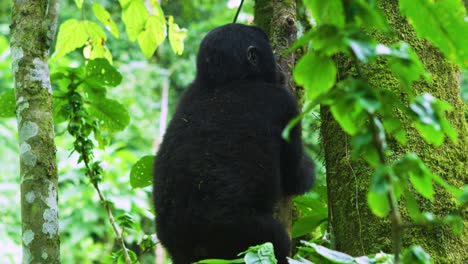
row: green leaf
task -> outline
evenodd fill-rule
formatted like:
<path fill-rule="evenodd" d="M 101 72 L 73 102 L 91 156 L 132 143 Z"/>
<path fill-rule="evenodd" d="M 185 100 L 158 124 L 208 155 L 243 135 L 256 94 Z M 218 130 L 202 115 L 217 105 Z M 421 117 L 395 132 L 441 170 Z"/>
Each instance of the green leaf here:
<path fill-rule="evenodd" d="M 388 176 L 393 177 L 393 173 L 392 169 L 387 166 L 382 165 L 382 166 L 377 167 L 373 176 L 370 189 L 368 193 L 368 203 L 370 208 L 373 213 L 379 217 L 385 217 L 390 210 L 390 206 L 388 198 L 389 186 L 388 180 Z"/>
<path fill-rule="evenodd" d="M 390 207 L 388 199 L 387 194 L 383 194 L 372 191 L 370 191 L 367 198 L 369 207 L 373 213 L 377 216 L 382 218 L 386 216 L 389 212 L 390 211 Z"/>
<path fill-rule="evenodd" d="M 75 3 L 78 8 L 81 9 L 83 4 L 84 0 L 75 0 Z"/>
<path fill-rule="evenodd" d="M 421 135 L 427 142 L 436 146 L 440 146 L 444 142 L 445 134 L 447 134 L 452 141 L 457 142 L 457 133 L 450 125 L 445 115 L 445 111 L 450 111 L 451 107 L 449 104 L 441 100 L 436 99 L 431 95 L 427 93 L 417 97 L 410 105 L 410 108 L 414 115 L 416 123 L 414 124 Z"/>
<path fill-rule="evenodd" d="M 6 91 L 1 94 L 0 95 L 0 118 L 4 118 L 15 117 L 16 105 L 14 90 L 15 89 L 7 89 Z"/>
<path fill-rule="evenodd" d="M 153 165 L 155 157 L 155 156 L 150 155 L 152 156 L 145 156 L 141 158 L 132 166 L 130 174 L 130 183 L 133 189 L 134 188 L 141 188 L 146 187 L 152 184 L 153 174 Z"/>
<path fill-rule="evenodd" d="M 463 190 L 462 194 L 458 197 L 458 201 L 462 204 L 464 204 L 468 203 L 468 185 L 465 185 L 463 189 Z"/>
<path fill-rule="evenodd" d="M 207 260 L 203 260 L 193 263 L 196 264 L 232 264 L 245 263 L 244 260 L 244 259 L 224 260 L 220 259 L 205 259 Z"/>
<path fill-rule="evenodd" d="M 429 73 L 425 69 L 423 64 L 419 59 L 417 55 L 410 46 L 406 43 L 399 43 L 396 48 L 393 48 L 392 51 L 391 56 L 389 56 L 389 66 L 393 73 L 398 79 L 407 93 L 412 97 L 413 96 L 412 83 L 417 80 L 423 77 L 430 82 L 431 80 Z"/>
<path fill-rule="evenodd" d="M 410 176 L 410 180 L 412 184 L 418 193 L 419 193 L 424 197 L 432 201 L 434 201 L 434 194 L 435 192 L 433 188 L 432 179 L 430 175 L 424 174 L 415 174 L 410 172 L 409 174 Z"/>
<path fill-rule="evenodd" d="M 412 184 L 416 191 L 429 200 L 433 201 L 434 197 L 434 191 L 432 182 L 434 177 L 433 173 L 430 170 L 419 158 L 416 154 L 412 153 L 408 153 L 396 162 L 394 166 L 394 170 L 400 178 L 409 177 Z"/>
<path fill-rule="evenodd" d="M 385 15 L 382 11 L 380 6 L 378 5 L 376 1 L 360 0 L 354 0 L 352 6 L 351 10 L 345 10 L 349 13 L 348 16 L 352 16 L 357 23 L 357 25 L 363 24 L 370 28 L 375 28 L 386 31 L 388 28 L 387 21 Z"/>
<path fill-rule="evenodd" d="M 146 26 L 144 30 L 138 36 L 138 43 L 145 57 L 150 58 L 153 54 L 158 46 L 164 41 L 165 35 L 165 20 L 163 16 L 158 16 L 152 15 L 148 17 L 146 22 Z"/>
<path fill-rule="evenodd" d="M 319 0 L 304 0 L 305 6 L 312 12 L 314 19 L 316 19 L 318 25 L 329 24 L 334 25 L 338 27 L 343 27 L 345 23 L 344 9 L 341 0 L 331 0 L 327 1 Z"/>
<path fill-rule="evenodd" d="M 114 100 L 105 98 L 98 100 L 91 103 L 88 108 L 88 113 L 93 116 L 97 118 L 102 129 L 111 132 L 117 132 L 122 130 L 126 128 L 130 121 L 130 117 L 126 108 L 118 102 Z"/>
<path fill-rule="evenodd" d="M 463 67 L 468 67 L 468 33 L 468 24 L 465 20 L 465 9 L 462 2 L 457 0 L 434 1 L 430 0 L 399 0 L 401 13 L 405 15 L 414 28 L 418 35 L 430 41 L 444 53 L 447 58 Z"/>
<path fill-rule="evenodd" d="M 300 85 L 304 86 L 308 100 L 313 100 L 320 95 L 326 92 L 332 88 L 335 82 L 337 69 L 332 59 L 328 57 L 321 56 L 315 53 L 311 52 L 301 58 L 294 69 L 293 76 L 295 81 Z"/>
<path fill-rule="evenodd" d="M 347 254 L 337 251 L 332 250 L 322 246 L 318 245 L 317 244 L 304 241 L 302 241 L 303 243 L 304 244 L 314 249 L 316 253 L 317 253 L 326 259 L 334 263 L 352 264 L 357 262 L 355 262 L 353 257 Z"/>
<path fill-rule="evenodd" d="M 302 218 L 301 218 L 294 223 L 292 229 L 292 238 L 296 238 L 310 233 L 314 231 L 321 223 L 327 220 L 327 215 L 325 215 L 318 213 L 319 214 L 314 214 L 308 215 Z"/>
<path fill-rule="evenodd" d="M 432 262 L 429 255 L 419 246 L 418 245 L 414 245 L 409 248 L 408 248 L 403 251 L 401 260 L 403 264 L 431 264 Z"/>
<path fill-rule="evenodd" d="M 406 130 L 404 129 L 400 120 L 396 118 L 391 117 L 387 117 L 382 119 L 382 122 L 384 127 L 388 134 L 393 135 L 398 142 L 398 143 L 402 144 L 406 144 L 407 140 L 406 134 Z"/>
<path fill-rule="evenodd" d="M 407 189 L 404 196 L 406 204 L 406 208 L 408 209 L 408 213 L 409 215 L 413 221 L 417 221 L 421 219 L 421 212 L 419 206 L 413 193 L 408 190 Z"/>
<path fill-rule="evenodd" d="M 180 29 L 178 25 L 172 21 L 174 20 L 172 16 L 169 16 L 168 24 L 169 32 L 169 39 L 171 47 L 173 51 L 176 55 L 180 55 L 183 53 L 184 47 L 184 40 L 187 36 L 187 31 L 184 29 Z"/>
<path fill-rule="evenodd" d="M 245 254 L 244 259 L 245 263 L 248 264 L 255 264 L 259 263 L 266 264 L 275 264 L 278 262 L 277 261 L 274 254 L 274 248 L 272 243 L 268 242 L 263 244 L 255 246 L 250 247 L 245 251 L 239 254 L 240 255 Z"/>
<path fill-rule="evenodd" d="M 111 64 L 113 60 L 112 55 L 109 50 L 104 44 L 105 43 L 100 43 L 94 46 L 91 42 L 90 44 L 86 45 L 84 49 L 83 50 L 83 54 L 85 58 L 89 60 L 93 60 L 99 58 L 104 58 L 110 62 Z"/>
<path fill-rule="evenodd" d="M 129 0 L 127 1 L 120 1 L 123 10 L 122 15 L 122 19 L 126 27 L 127 34 L 130 41 L 135 41 L 140 33 L 144 30 L 147 20 L 149 16 L 148 12 L 142 0 Z"/>
<path fill-rule="evenodd" d="M 82 22 L 91 41 L 93 46 L 102 45 L 107 39 L 107 37 L 105 33 L 102 29 L 97 23 L 90 21 L 84 20 Z"/>
<path fill-rule="evenodd" d="M 87 42 L 88 38 L 88 34 L 84 25 L 86 24 L 82 21 L 80 21 L 73 19 L 69 19 L 62 23 L 58 31 L 57 40 L 55 50 L 53 57 L 56 59 L 61 57 L 74 50 L 83 46 Z"/>
<path fill-rule="evenodd" d="M 327 56 L 331 56 L 339 52 L 347 52 L 347 46 L 345 40 L 345 36 L 344 32 L 335 26 L 329 25 L 323 25 L 312 31 L 314 35 L 312 40 L 313 48 L 318 51 L 322 54 Z"/>
<path fill-rule="evenodd" d="M 92 6 L 93 11 L 96 17 L 114 37 L 118 38 L 119 37 L 119 33 L 117 27 L 115 23 L 112 19 L 108 11 L 101 5 L 97 3 L 93 3 Z"/>
<path fill-rule="evenodd" d="M 122 80 L 122 76 L 107 60 L 102 58 L 91 60 L 87 62 L 86 69 L 86 76 L 87 76 L 86 80 L 88 83 L 100 86 L 107 86 L 114 87 L 120 84 Z"/>
<path fill-rule="evenodd" d="M 448 215 L 443 219 L 443 223 L 444 223 L 450 226 L 455 234 L 460 235 L 463 233 L 464 227 L 464 220 L 461 216 L 457 215 Z"/>
<path fill-rule="evenodd" d="M 331 106 L 330 110 L 333 115 L 335 119 L 340 125 L 343 130 L 350 135 L 354 135 L 361 130 L 360 124 L 362 122 L 356 122 L 361 115 L 362 111 L 362 108 L 355 105 L 354 102 L 350 102 L 349 100 L 340 100 Z"/>

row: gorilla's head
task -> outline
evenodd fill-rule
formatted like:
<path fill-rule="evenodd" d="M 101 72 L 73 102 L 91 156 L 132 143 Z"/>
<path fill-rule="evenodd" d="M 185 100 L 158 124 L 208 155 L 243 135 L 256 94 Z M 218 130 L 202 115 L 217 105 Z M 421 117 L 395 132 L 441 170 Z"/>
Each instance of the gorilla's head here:
<path fill-rule="evenodd" d="M 200 46 L 197 59 L 197 80 L 209 84 L 223 84 L 238 80 L 262 80 L 266 82 L 277 82 L 277 68 L 272 50 L 267 36 L 262 30 L 257 27 L 238 24 L 228 24 L 217 28 L 208 33 L 203 40 Z"/>

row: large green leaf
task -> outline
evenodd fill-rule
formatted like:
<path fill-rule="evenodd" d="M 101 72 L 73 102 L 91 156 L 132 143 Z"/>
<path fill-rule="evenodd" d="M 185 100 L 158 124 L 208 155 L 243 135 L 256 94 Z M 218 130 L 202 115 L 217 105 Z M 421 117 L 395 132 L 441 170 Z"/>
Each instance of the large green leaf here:
<path fill-rule="evenodd" d="M 457 143 L 457 133 L 451 126 L 445 115 L 445 111 L 451 111 L 451 105 L 444 101 L 435 98 L 429 94 L 423 94 L 423 95 L 416 97 L 414 101 L 410 104 L 410 108 L 414 114 L 415 126 L 421 135 L 427 142 L 436 146 L 440 146 L 444 142 L 445 134 L 455 143 Z"/>
<path fill-rule="evenodd" d="M 416 31 L 420 36 L 429 40 L 443 52 L 447 58 L 455 62 L 464 67 L 468 67 L 468 24 L 465 20 L 466 14 L 462 1 L 456 0 L 432 1 L 434 0 L 400 0 L 400 10 L 408 19 Z"/>
<path fill-rule="evenodd" d="M 327 220 L 327 215 L 318 213 L 319 214 L 311 214 L 297 220 L 294 224 L 292 228 L 292 238 L 296 238 L 310 233 L 314 231 L 320 224 Z"/>
<path fill-rule="evenodd" d="M 304 86 L 308 99 L 312 100 L 331 89 L 335 83 L 336 75 L 337 70 L 335 64 L 331 58 L 319 55 L 313 52 L 310 52 L 301 58 L 294 69 L 293 76 L 295 81 L 300 85 Z"/>
<path fill-rule="evenodd" d="M 130 174 L 130 183 L 133 188 L 141 188 L 146 187 L 152 184 L 153 166 L 155 156 L 150 155 L 152 156 L 145 156 L 141 158 L 132 166 Z"/>
<path fill-rule="evenodd" d="M 430 257 L 421 247 L 417 245 L 414 245 L 404 250 L 402 254 L 402 260 L 401 258 L 402 263 L 415 264 L 431 264 L 432 262 Z"/>
<path fill-rule="evenodd" d="M 123 11 L 122 15 L 122 19 L 125 24 L 128 37 L 130 41 L 135 41 L 140 33 L 144 30 L 147 20 L 149 16 L 148 12 L 142 0 L 128 0 L 126 1 L 120 1 Z"/>
<path fill-rule="evenodd" d="M 388 177 L 393 175 L 392 169 L 387 166 L 382 165 L 377 168 L 372 178 L 371 187 L 368 193 L 368 203 L 370 208 L 373 213 L 379 217 L 385 217 L 390 210 L 390 206 L 388 197 L 389 191 L 389 186 Z"/>
<path fill-rule="evenodd" d="M 89 37 L 86 29 L 84 21 L 79 21 L 75 19 L 69 19 L 61 24 L 58 32 L 56 45 L 55 49 L 54 58 L 59 58 L 76 49 L 81 47 L 85 44 Z"/>
<path fill-rule="evenodd" d="M 13 117 L 15 116 L 15 109 L 16 105 L 15 98 L 14 89 L 9 89 L 4 92 L 5 93 L 0 94 L 0 118 L 4 118 Z"/>
<path fill-rule="evenodd" d="M 165 35 L 165 20 L 163 16 L 150 15 L 146 22 L 146 26 L 144 30 L 138 36 L 138 43 L 145 57 L 150 58 L 153 54 L 158 46 L 164 41 Z"/>
<path fill-rule="evenodd" d="M 92 6 L 93 11 L 96 17 L 114 37 L 118 38 L 119 37 L 119 33 L 116 25 L 109 13 L 103 6 L 97 3 L 93 3 Z"/>
<path fill-rule="evenodd" d="M 314 17 L 319 25 L 328 24 L 334 25 L 339 27 L 343 27 L 345 23 L 344 9 L 341 0 L 330 0 L 326 1 L 320 0 L 304 0 L 304 4 L 310 9 Z"/>
<path fill-rule="evenodd" d="M 323 246 L 317 244 L 304 241 L 301 242 L 315 250 L 316 254 L 317 253 L 329 261 L 333 263 L 348 264 L 352 264 L 356 263 L 355 258 L 347 254 L 337 251 L 329 249 Z"/>
<path fill-rule="evenodd" d="M 114 87 L 120 84 L 122 80 L 122 76 L 106 59 L 100 58 L 96 58 L 98 59 L 91 60 L 87 63 L 86 68 L 86 73 L 87 79 L 86 81 L 91 84 Z"/>
<path fill-rule="evenodd" d="M 432 182 L 434 177 L 432 173 L 419 158 L 416 154 L 412 153 L 408 153 L 394 164 L 394 169 L 395 173 L 401 178 L 408 177 L 416 191 L 426 198 L 432 201 L 434 198 L 434 191 Z"/>
<path fill-rule="evenodd" d="M 168 24 L 169 32 L 169 39 L 171 47 L 174 53 L 178 55 L 181 55 L 184 49 L 184 40 L 187 36 L 187 31 L 184 29 L 180 29 L 178 25 L 172 21 L 174 20 L 172 16 L 169 16 Z"/>
<path fill-rule="evenodd" d="M 117 132 L 122 130 L 126 128 L 130 121 L 130 117 L 128 112 L 126 108 L 121 104 L 114 100 L 104 98 L 99 100 L 93 101 L 88 107 L 88 113 L 98 119 L 101 129 L 106 130 L 110 132 Z"/>

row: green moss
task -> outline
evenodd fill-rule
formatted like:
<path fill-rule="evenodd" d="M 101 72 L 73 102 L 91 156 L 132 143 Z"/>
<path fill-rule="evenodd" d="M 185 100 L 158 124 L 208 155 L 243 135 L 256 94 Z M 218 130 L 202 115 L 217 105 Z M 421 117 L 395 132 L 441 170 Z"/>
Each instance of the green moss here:
<path fill-rule="evenodd" d="M 364 164 L 350 160 L 349 139 L 334 120 L 325 106 L 322 111 L 322 126 L 321 130 L 325 152 L 327 172 L 328 195 L 330 200 L 331 223 L 337 249 L 355 255 L 375 253 L 381 250 L 391 253 L 391 225 L 389 219 L 377 219 L 368 209 L 366 196 L 372 171 Z M 419 39 L 403 17 L 399 15 L 397 1 L 382 0 L 381 4 L 388 16 L 390 26 L 395 29 L 395 34 L 369 32 L 382 43 L 389 44 L 405 41 L 411 45 L 433 77 L 433 82 L 417 81 L 413 87 L 416 94 L 427 92 L 450 103 L 455 111 L 447 115 L 458 135 L 458 145 L 448 142 L 438 148 L 429 145 L 423 141 L 416 130 L 405 119 L 408 132 L 408 142 L 405 146 L 391 145 L 393 152 L 392 160 L 407 152 L 415 152 L 437 174 L 453 185 L 460 187 L 467 181 L 468 169 L 468 144 L 466 122 L 464 115 L 464 106 L 459 95 L 459 72 L 455 66 L 447 62 L 439 51 L 424 40 Z M 463 236 L 456 236 L 446 227 L 414 227 L 404 231 L 403 242 L 404 246 L 415 244 L 421 245 L 431 256 L 435 263 L 464 263 L 466 257 L 464 253 L 468 247 L 467 224 Z M 391 89 L 396 91 L 400 89 L 398 81 L 393 77 L 384 60 L 378 60 L 370 65 L 363 66 L 363 72 L 372 86 L 378 89 Z M 444 216 L 457 210 L 453 197 L 437 186 L 435 202 L 431 202 L 420 197 L 419 200 L 422 210 L 432 212 L 438 216 Z M 341 56 L 337 56 L 336 60 L 341 69 L 339 79 L 348 74 L 353 74 L 353 68 L 350 62 Z M 404 209 L 401 214 L 407 219 Z"/>

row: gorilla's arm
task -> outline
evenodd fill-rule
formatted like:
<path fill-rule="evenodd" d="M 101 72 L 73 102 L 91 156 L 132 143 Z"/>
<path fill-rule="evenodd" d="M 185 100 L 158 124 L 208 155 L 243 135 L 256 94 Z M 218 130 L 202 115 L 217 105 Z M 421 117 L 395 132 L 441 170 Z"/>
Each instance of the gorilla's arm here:
<path fill-rule="evenodd" d="M 291 131 L 290 134 L 289 142 L 284 140 L 282 141 L 280 157 L 281 159 L 281 173 L 283 189 L 284 194 L 289 195 L 298 195 L 307 192 L 312 186 L 315 178 L 314 173 L 314 166 L 313 162 L 304 151 L 303 148 L 301 136 L 301 126 L 299 122 Z M 294 114 L 290 115 L 291 118 L 297 115 L 297 111 L 294 111 Z"/>

